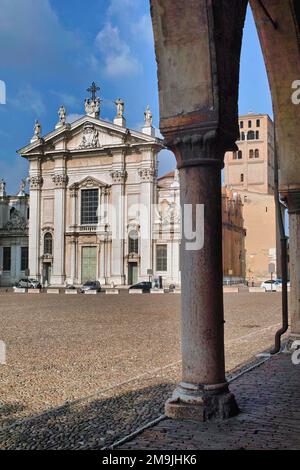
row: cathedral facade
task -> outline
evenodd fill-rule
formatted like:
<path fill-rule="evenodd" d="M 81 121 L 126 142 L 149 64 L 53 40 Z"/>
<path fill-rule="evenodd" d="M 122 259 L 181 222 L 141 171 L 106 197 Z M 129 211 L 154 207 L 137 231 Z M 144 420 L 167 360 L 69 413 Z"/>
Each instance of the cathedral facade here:
<path fill-rule="evenodd" d="M 99 280 L 102 286 L 129 285 L 139 282 L 153 280 L 167 288 L 171 284 L 180 286 L 181 231 L 180 190 L 178 170 L 157 178 L 157 155 L 164 148 L 162 140 L 156 138 L 149 106 L 144 113 L 144 126 L 141 132 L 126 128 L 124 113 L 124 102 L 120 99 L 116 100 L 116 116 L 112 123 L 100 118 L 100 99 L 96 96 L 97 88 L 94 82 L 89 89 L 91 96 L 84 103 L 85 115 L 72 123 L 67 123 L 66 109 L 62 105 L 58 111 L 59 119 L 53 131 L 43 136 L 40 123 L 36 121 L 33 136 L 29 144 L 17 152 L 29 162 L 29 173 L 30 199 L 28 268 L 30 277 L 39 280 L 43 285 L 60 286 L 73 285 L 78 286 L 89 280 Z M 242 205 L 238 197 L 228 190 L 223 195 L 223 237 L 226 254 L 224 258 L 224 274 L 231 272 L 231 279 L 240 280 L 244 279 L 243 248 L 245 233 L 243 228 Z"/>

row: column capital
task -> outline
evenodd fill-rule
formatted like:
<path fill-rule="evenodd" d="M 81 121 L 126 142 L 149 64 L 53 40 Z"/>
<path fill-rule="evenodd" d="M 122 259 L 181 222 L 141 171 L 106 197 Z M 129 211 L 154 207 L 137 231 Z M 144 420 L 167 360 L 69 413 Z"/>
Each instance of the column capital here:
<path fill-rule="evenodd" d="M 41 189 L 43 182 L 43 178 L 41 176 L 37 175 L 35 176 L 31 176 L 29 179 L 30 190 L 37 190 Z"/>
<path fill-rule="evenodd" d="M 165 132 L 165 145 L 172 150 L 176 157 L 178 168 L 187 167 L 189 166 L 212 165 L 218 166 L 222 168 L 224 165 L 224 158 L 225 152 L 231 150 L 231 151 L 238 150 L 235 141 L 237 137 L 223 134 L 216 128 L 205 127 L 190 132 L 184 131 L 173 133 Z"/>
<path fill-rule="evenodd" d="M 287 205 L 289 214 L 300 214 L 300 188 L 289 188 L 287 189 L 280 189 L 280 193 L 281 197 L 286 204 Z"/>
<path fill-rule="evenodd" d="M 125 170 L 117 169 L 116 170 L 112 170 L 110 173 L 111 177 L 113 181 L 113 183 L 118 184 L 123 183 L 125 182 L 127 177 L 127 173 Z"/>
<path fill-rule="evenodd" d="M 65 174 L 60 173 L 56 173 L 51 175 L 52 180 L 56 187 L 61 188 L 65 188 L 68 181 L 68 176 Z"/>
<path fill-rule="evenodd" d="M 156 176 L 156 170 L 153 168 L 140 168 L 142 169 L 138 169 L 138 174 L 142 182 L 149 182 L 153 179 L 152 178 Z"/>

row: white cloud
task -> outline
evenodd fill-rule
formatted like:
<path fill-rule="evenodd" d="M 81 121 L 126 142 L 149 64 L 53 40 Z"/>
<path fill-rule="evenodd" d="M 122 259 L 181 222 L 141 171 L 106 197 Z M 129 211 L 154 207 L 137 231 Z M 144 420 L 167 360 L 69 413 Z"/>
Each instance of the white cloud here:
<path fill-rule="evenodd" d="M 79 45 L 77 37 L 72 33 L 65 30 L 51 6 L 49 0 L 0 0 L 0 49 L 1 67 L 8 67 L 21 70 L 23 74 L 27 70 L 35 69 L 35 74 L 49 73 L 58 74 L 58 69 L 61 74 L 67 65 L 66 57 L 68 57 L 72 51 L 76 51 Z"/>
<path fill-rule="evenodd" d="M 30 86 L 32 85 L 26 85 L 18 92 L 16 96 L 8 101 L 8 105 L 10 103 L 15 107 L 24 111 L 29 111 L 34 113 L 37 118 L 45 113 L 46 109 L 41 93 Z"/>
<path fill-rule="evenodd" d="M 79 105 L 80 103 L 79 99 L 75 96 L 67 93 L 54 91 L 51 91 L 52 94 L 58 98 L 58 101 L 59 99 L 58 105 L 62 105 L 71 107 L 75 107 Z"/>
<path fill-rule="evenodd" d="M 141 64 L 133 54 L 128 44 L 121 39 L 119 28 L 116 26 L 112 26 L 111 22 L 107 22 L 103 29 L 97 34 L 95 41 L 96 46 L 103 55 L 105 63 L 105 72 L 107 76 L 112 77 L 132 76 L 138 74 L 142 68 Z"/>
<path fill-rule="evenodd" d="M 126 12 L 131 11 L 136 7 L 140 1 L 141 0 L 111 0 L 108 10 L 108 15 L 111 16 L 123 14 L 124 10 Z"/>
<path fill-rule="evenodd" d="M 131 25 L 131 30 L 134 35 L 140 40 L 142 39 L 144 40 L 149 44 L 154 44 L 153 32 L 152 28 L 152 24 L 150 16 L 151 15 L 146 15 L 141 16 L 139 20 Z"/>
<path fill-rule="evenodd" d="M 66 122 L 68 123 L 72 123 L 77 120 L 81 118 L 82 117 L 84 116 L 82 114 L 72 113 L 68 115 L 67 114 Z"/>

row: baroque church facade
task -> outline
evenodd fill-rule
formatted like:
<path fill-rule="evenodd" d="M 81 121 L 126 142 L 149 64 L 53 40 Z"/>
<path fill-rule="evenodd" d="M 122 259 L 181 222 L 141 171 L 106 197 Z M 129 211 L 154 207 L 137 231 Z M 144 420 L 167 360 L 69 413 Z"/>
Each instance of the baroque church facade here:
<path fill-rule="evenodd" d="M 66 113 L 62 106 L 59 111 L 59 120 L 54 131 L 42 137 L 40 124 L 36 122 L 34 135 L 30 143 L 18 153 L 29 161 L 30 207 L 29 234 L 29 264 L 30 276 L 52 285 L 81 284 L 88 280 L 98 279 L 102 285 L 124 285 L 146 280 L 152 275 L 163 275 L 167 282 L 179 284 L 180 280 L 178 268 L 171 272 L 168 266 L 168 240 L 159 235 L 158 240 L 154 240 L 152 228 L 155 224 L 155 205 L 157 201 L 157 154 L 163 147 L 162 141 L 155 136 L 150 109 L 145 111 L 145 123 L 142 132 L 127 129 L 124 115 L 124 104 L 121 99 L 116 101 L 117 115 L 112 123 L 100 119 L 100 102 L 94 84 L 91 89 L 92 97 L 85 100 L 85 116 L 70 124 L 66 123 Z"/>
<path fill-rule="evenodd" d="M 161 279 L 165 288 L 171 284 L 180 286 L 180 250 L 181 244 L 180 207 L 180 191 L 178 171 L 157 178 L 157 155 L 164 148 L 162 140 L 156 137 L 149 106 L 144 113 L 144 126 L 141 132 L 127 128 L 124 113 L 124 102 L 120 99 L 116 100 L 116 115 L 112 123 L 100 118 L 100 99 L 96 96 L 97 88 L 94 82 L 89 89 L 91 96 L 85 100 L 85 115 L 71 124 L 67 122 L 66 111 L 62 105 L 59 110 L 59 120 L 52 132 L 42 136 L 40 123 L 36 121 L 33 136 L 29 144 L 17 152 L 29 162 L 30 212 L 28 227 L 29 237 L 28 269 L 30 277 L 52 286 L 80 285 L 89 280 L 99 280 L 102 286 L 130 285 L 136 282 Z M 243 280 L 244 275 L 243 252 L 245 233 L 243 228 L 242 205 L 238 197 L 228 190 L 223 193 L 223 239 L 226 250 L 224 272 L 225 276 L 230 267 L 232 278 Z M 1 237 L 0 227 L 0 253 L 9 242 L 9 238 Z M 7 270 L 6 281 L 8 286 L 9 274 Z M 232 264 L 230 260 L 239 260 Z M 16 278 L 11 277 L 12 284 Z"/>

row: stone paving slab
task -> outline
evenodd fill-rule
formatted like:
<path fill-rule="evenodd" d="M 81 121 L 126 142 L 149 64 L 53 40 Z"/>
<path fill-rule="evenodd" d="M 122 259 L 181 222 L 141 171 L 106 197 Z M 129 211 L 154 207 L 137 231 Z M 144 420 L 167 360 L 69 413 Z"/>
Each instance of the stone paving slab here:
<path fill-rule="evenodd" d="M 290 354 L 281 354 L 273 357 L 265 363 L 241 376 L 231 383 L 230 387 L 235 395 L 241 411 L 240 415 L 223 422 L 205 423 L 190 421 L 175 421 L 167 419 L 152 428 L 148 429 L 131 441 L 119 447 L 122 449 L 175 450 L 239 449 L 272 450 L 281 449 L 300 450 L 300 367 L 292 364 Z"/>

